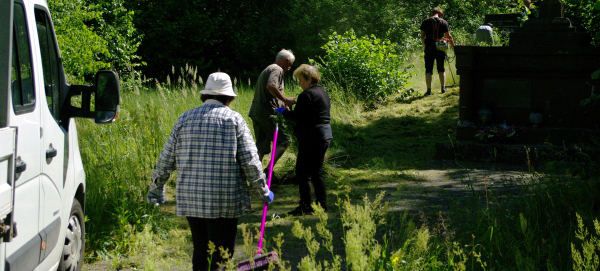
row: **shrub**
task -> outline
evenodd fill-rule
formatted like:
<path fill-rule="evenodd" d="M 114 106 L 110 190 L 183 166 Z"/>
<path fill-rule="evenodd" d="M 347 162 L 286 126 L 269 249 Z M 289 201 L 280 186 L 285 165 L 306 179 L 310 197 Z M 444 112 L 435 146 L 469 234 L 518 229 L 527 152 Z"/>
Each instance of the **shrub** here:
<path fill-rule="evenodd" d="M 581 252 L 573 242 L 571 244 L 571 248 L 573 263 L 573 270 L 579 271 L 590 270 L 597 270 L 599 264 L 599 259 L 596 251 L 600 250 L 600 240 L 597 238 L 600 234 L 600 224 L 597 219 L 594 219 L 594 224 L 595 234 L 590 234 L 584 224 L 582 217 L 576 212 L 578 229 L 575 236 L 581 243 L 582 250 Z"/>
<path fill-rule="evenodd" d="M 57 0 L 48 2 L 49 8 L 52 12 L 57 41 L 60 47 L 65 72 L 70 83 L 78 84 L 90 82 L 97 71 L 103 69 L 112 69 L 119 73 L 121 78 L 132 79 L 129 71 L 144 64 L 136 53 L 143 37 L 137 31 L 133 23 L 134 12 L 123 7 L 123 0 Z"/>
<path fill-rule="evenodd" d="M 594 93 L 595 87 L 593 84 L 591 91 L 591 94 L 589 98 L 584 99 L 579 103 L 583 106 L 590 104 L 594 104 L 595 105 L 600 98 L 600 94 L 596 94 Z M 596 71 L 592 73 L 591 78 L 594 80 L 599 80 L 600 78 L 600 70 L 596 70 Z M 598 2 L 599 4 L 600 2 L 600 1 Z"/>
<path fill-rule="evenodd" d="M 406 85 L 409 77 L 408 67 L 403 68 L 402 55 L 395 50 L 390 41 L 377 38 L 373 35 L 358 38 L 352 30 L 340 35 L 336 33 L 329 36 L 329 42 L 322 47 L 326 52 L 325 56 L 320 59 L 322 63 L 318 64 L 324 80 L 341 86 L 342 90 L 353 94 L 363 101 L 384 99 L 391 94 L 401 92 L 401 87 Z"/>
<path fill-rule="evenodd" d="M 63 0 L 58 1 L 49 1 L 49 7 L 54 18 L 54 23 L 57 41 L 61 49 L 61 53 L 64 68 L 68 81 L 76 84 L 85 82 L 85 76 L 93 75 L 97 70 L 110 68 L 110 63 L 98 57 L 101 55 L 109 55 L 108 42 L 103 39 L 99 35 L 94 27 L 86 25 L 86 22 L 101 19 L 102 13 L 89 6 L 82 0 L 69 1 Z"/>

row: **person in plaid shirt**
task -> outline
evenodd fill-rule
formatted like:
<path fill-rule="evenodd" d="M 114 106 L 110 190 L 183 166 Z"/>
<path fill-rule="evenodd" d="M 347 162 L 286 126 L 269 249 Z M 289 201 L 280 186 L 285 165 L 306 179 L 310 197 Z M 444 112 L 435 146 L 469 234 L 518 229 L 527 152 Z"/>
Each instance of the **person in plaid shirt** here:
<path fill-rule="evenodd" d="M 165 202 L 164 187 L 172 171 L 177 170 L 176 201 L 176 215 L 186 216 L 190 226 L 194 246 L 193 261 L 193 270 L 208 270 L 209 263 L 207 258 L 211 257 L 210 270 L 215 270 L 222 259 L 218 251 L 212 255 L 208 255 L 208 242 L 212 241 L 216 246 L 226 248 L 232 256 L 234 251 L 237 229 L 238 218 L 251 208 L 250 199 L 246 181 L 250 182 L 265 202 L 272 203 L 274 195 L 267 186 L 255 143 L 243 117 L 238 113 L 230 109 L 229 105 L 235 98 L 230 78 L 227 74 L 219 72 L 210 75 L 206 84 L 206 89 L 201 91 L 203 104 L 182 114 L 176 122 L 152 173 L 152 183 L 146 199 L 150 203 L 161 204 Z"/>

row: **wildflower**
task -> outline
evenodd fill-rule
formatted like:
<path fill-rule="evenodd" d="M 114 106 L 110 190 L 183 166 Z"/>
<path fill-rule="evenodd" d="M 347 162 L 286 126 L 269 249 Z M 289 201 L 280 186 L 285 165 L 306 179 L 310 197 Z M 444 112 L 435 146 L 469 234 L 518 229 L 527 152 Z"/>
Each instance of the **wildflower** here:
<path fill-rule="evenodd" d="M 393 265 L 394 264 L 398 263 L 399 259 L 398 257 L 394 257 L 392 260 Z"/>

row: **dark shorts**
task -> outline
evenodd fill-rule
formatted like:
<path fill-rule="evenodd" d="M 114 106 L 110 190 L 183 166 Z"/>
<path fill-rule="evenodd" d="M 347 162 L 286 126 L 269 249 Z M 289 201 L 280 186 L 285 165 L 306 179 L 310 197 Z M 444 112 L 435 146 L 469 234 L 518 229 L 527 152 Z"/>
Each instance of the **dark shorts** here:
<path fill-rule="evenodd" d="M 269 117 L 257 116 L 249 116 L 252 120 L 255 134 L 256 141 L 256 145 L 259 153 L 265 154 L 269 154 L 271 151 L 271 144 L 273 140 L 275 128 L 275 124 Z M 277 142 L 277 147 L 287 147 L 291 144 L 291 140 L 289 136 L 283 132 L 283 127 L 279 127 Z"/>
<path fill-rule="evenodd" d="M 433 70 L 434 62 L 435 61 L 437 65 L 437 72 L 440 73 L 445 72 L 444 63 L 446 55 L 447 54 L 443 51 L 438 50 L 435 46 L 436 45 L 427 45 L 425 48 L 424 56 L 425 60 L 425 64 L 426 74 L 433 74 Z"/>

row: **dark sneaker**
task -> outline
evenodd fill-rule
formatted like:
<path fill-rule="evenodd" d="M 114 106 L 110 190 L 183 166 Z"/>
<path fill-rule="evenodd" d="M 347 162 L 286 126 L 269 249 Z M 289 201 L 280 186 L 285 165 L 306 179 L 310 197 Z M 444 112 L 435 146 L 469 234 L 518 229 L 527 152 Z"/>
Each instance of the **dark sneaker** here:
<path fill-rule="evenodd" d="M 289 212 L 288 215 L 295 216 L 299 216 L 307 214 L 308 215 L 312 214 L 314 212 L 312 208 L 313 207 L 308 207 L 298 206 L 297 208 L 292 211 Z"/>
<path fill-rule="evenodd" d="M 441 91 L 442 95 L 443 94 L 447 92 L 445 88 L 442 88 Z"/>
<path fill-rule="evenodd" d="M 428 96 L 432 94 L 430 89 L 428 89 L 426 93 L 425 92 L 424 96 Z"/>

